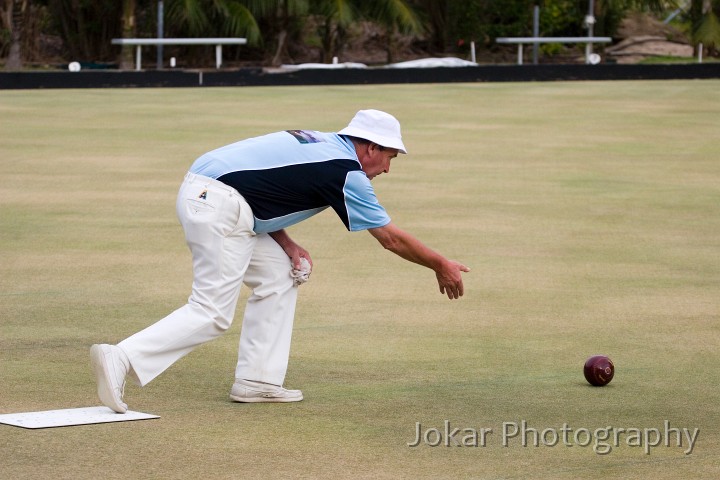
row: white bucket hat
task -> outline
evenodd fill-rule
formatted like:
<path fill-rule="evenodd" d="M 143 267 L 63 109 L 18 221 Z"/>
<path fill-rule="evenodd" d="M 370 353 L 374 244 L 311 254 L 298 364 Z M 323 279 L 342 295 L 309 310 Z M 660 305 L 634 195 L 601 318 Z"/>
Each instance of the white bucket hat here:
<path fill-rule="evenodd" d="M 381 146 L 395 149 L 404 154 L 408 153 L 402 141 L 400 124 L 396 118 L 388 113 L 377 110 L 369 109 L 367 110 L 359 110 L 350 122 L 348 126 L 338 132 L 339 135 L 347 135 L 368 140 Z"/>

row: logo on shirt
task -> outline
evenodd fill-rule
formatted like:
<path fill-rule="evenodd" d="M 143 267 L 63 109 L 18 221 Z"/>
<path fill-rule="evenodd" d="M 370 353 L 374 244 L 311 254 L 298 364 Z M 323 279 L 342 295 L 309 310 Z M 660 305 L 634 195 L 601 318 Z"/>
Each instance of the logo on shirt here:
<path fill-rule="evenodd" d="M 319 143 L 325 141 L 315 135 L 318 133 L 314 131 L 304 130 L 287 130 L 288 134 L 289 133 L 298 140 L 299 143 L 304 144 L 315 143 Z"/>
<path fill-rule="evenodd" d="M 206 200 L 207 198 L 207 191 L 206 189 L 202 191 L 198 197 L 199 199 Z"/>

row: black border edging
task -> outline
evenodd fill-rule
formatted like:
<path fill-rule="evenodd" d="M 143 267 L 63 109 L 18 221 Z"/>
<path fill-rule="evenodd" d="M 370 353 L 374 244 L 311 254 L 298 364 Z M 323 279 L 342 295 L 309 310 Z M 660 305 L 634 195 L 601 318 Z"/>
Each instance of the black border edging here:
<path fill-rule="evenodd" d="M 620 65 L 613 64 L 591 65 L 492 65 L 472 67 L 398 69 L 380 68 L 358 69 L 307 69 L 278 73 L 272 73 L 260 68 L 218 71 L 172 71 L 131 71 L 99 70 L 75 72 L 0 72 L 0 89 L 110 88 L 141 87 L 147 88 L 182 87 L 332 85 L 485 82 L 571 81 L 584 80 L 656 80 L 679 79 L 709 79 L 720 78 L 720 63 L 692 64 Z"/>

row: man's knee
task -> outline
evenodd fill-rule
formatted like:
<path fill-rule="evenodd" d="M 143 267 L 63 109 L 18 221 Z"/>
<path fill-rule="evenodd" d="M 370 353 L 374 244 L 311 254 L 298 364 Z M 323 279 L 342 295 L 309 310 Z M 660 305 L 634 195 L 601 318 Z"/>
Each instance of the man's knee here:
<path fill-rule="evenodd" d="M 224 311 L 216 306 L 208 303 L 199 302 L 191 298 L 189 303 L 198 311 L 199 317 L 205 319 L 206 322 L 211 324 L 220 331 L 224 332 L 229 329 L 232 324 L 234 316 L 234 308 L 230 311 Z"/>

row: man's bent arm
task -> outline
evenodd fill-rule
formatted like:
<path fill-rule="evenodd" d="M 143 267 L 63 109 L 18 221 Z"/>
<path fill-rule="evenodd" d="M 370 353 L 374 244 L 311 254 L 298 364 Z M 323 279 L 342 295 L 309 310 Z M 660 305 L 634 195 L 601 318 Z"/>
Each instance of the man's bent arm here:
<path fill-rule="evenodd" d="M 269 233 L 269 234 L 283 249 L 291 260 L 292 265 L 296 268 L 300 268 L 300 258 L 303 257 L 307 259 L 312 266 L 312 260 L 308 251 L 303 248 L 290 237 L 284 229 L 273 232 Z"/>

